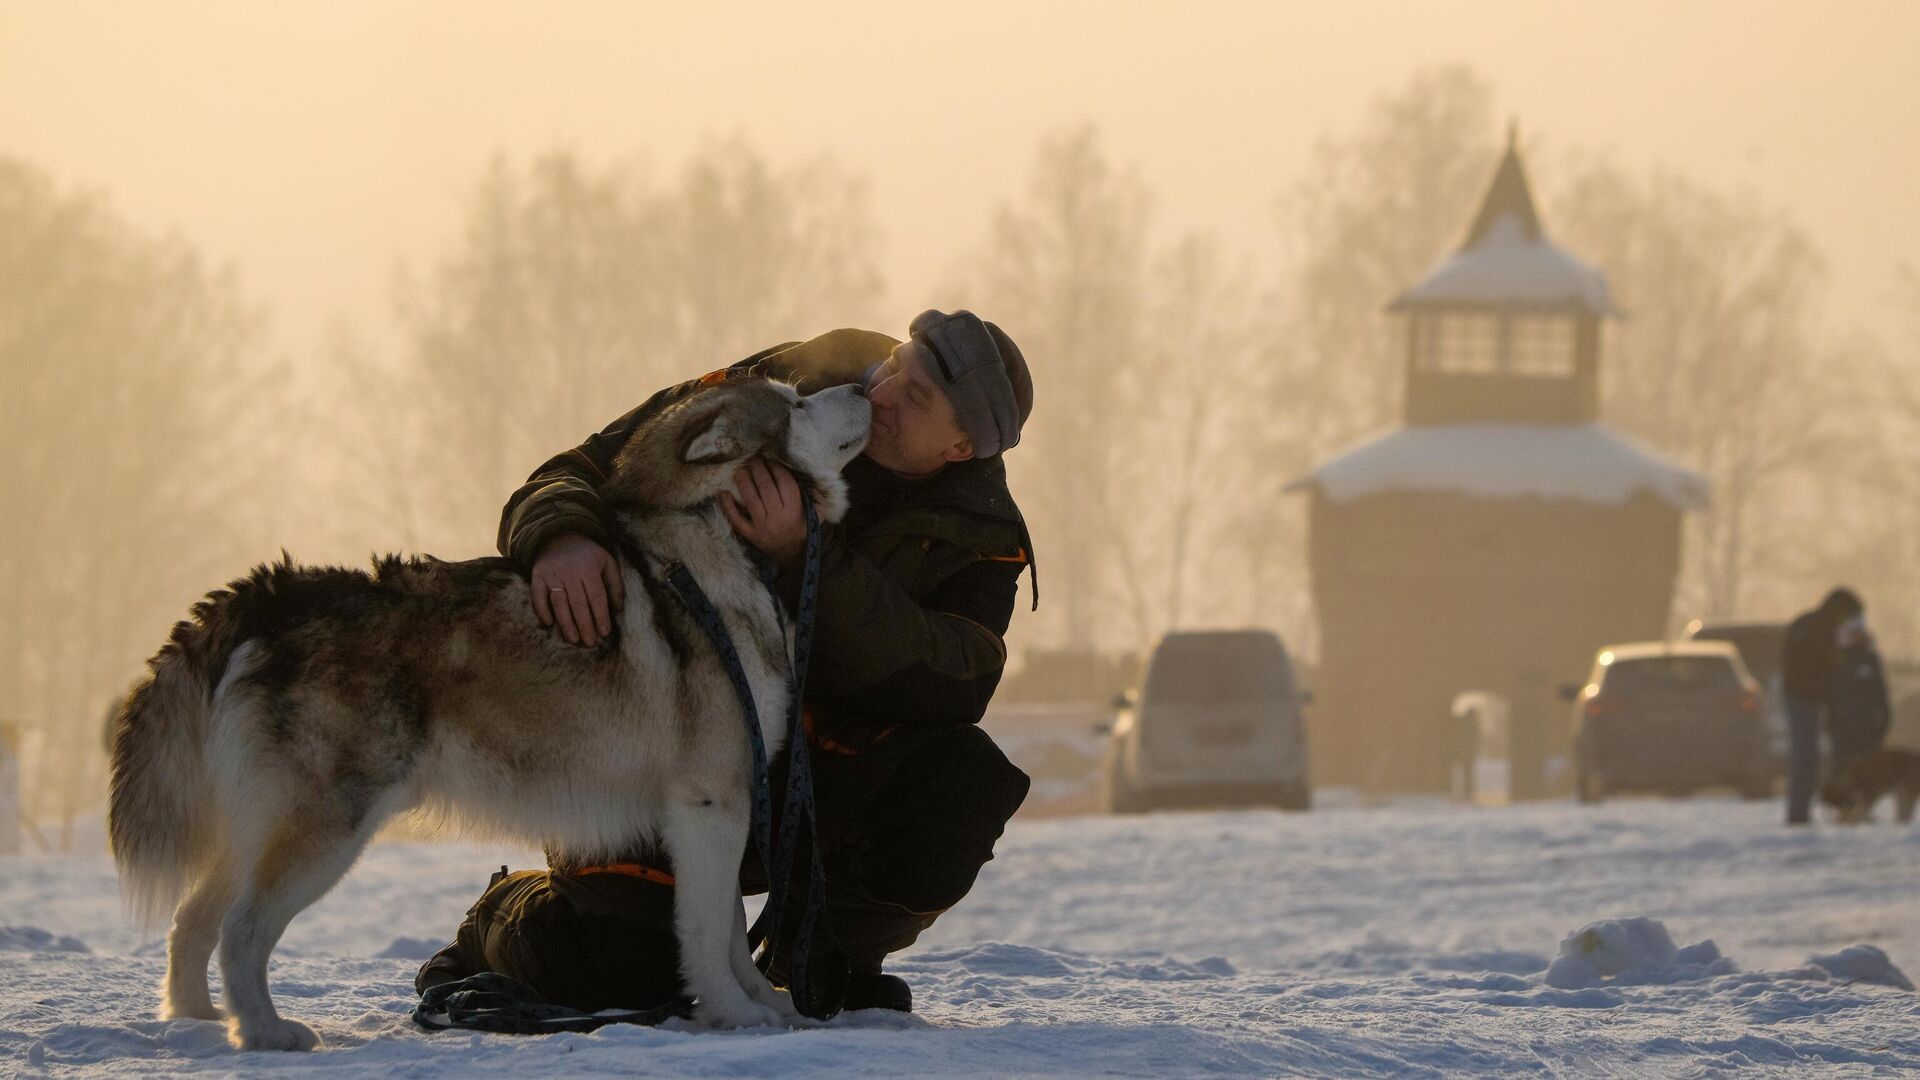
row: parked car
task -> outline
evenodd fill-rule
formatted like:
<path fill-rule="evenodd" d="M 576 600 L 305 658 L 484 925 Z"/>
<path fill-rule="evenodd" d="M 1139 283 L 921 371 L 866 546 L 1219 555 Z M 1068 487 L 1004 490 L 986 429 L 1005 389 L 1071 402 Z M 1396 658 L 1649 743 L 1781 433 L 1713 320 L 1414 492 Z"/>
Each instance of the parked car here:
<path fill-rule="evenodd" d="M 1306 738 L 1301 709 L 1306 697 L 1298 690 L 1289 656 L 1277 635 L 1261 630 L 1176 632 L 1166 635 L 1153 650 L 1140 686 L 1115 702 L 1117 712 L 1101 768 L 1102 802 L 1110 812 L 1121 813 L 1176 807 L 1269 805 L 1304 811 L 1311 803 Z"/>
<path fill-rule="evenodd" d="M 1748 622 L 1696 620 L 1688 624 L 1684 636 L 1689 640 L 1726 642 L 1735 646 L 1748 670 L 1763 690 L 1762 708 L 1769 730 L 1775 777 L 1784 778 L 1788 736 L 1785 703 L 1781 687 L 1782 656 L 1786 631 L 1785 622 L 1752 621 Z"/>
<path fill-rule="evenodd" d="M 1712 641 L 1678 641 L 1616 645 L 1600 650 L 1586 686 L 1566 688 L 1575 705 L 1575 791 L 1581 802 L 1596 802 L 1610 794 L 1629 790 L 1687 794 L 1716 785 L 1731 785 L 1745 798 L 1768 798 L 1774 792 L 1775 762 L 1760 687 L 1731 643 Z"/>

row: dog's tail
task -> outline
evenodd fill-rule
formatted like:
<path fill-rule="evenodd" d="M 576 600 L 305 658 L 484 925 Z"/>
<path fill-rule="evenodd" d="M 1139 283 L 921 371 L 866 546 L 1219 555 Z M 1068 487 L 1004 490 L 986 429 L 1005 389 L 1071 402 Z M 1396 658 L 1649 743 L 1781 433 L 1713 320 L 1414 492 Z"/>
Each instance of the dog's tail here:
<path fill-rule="evenodd" d="M 129 693 L 114 724 L 108 827 L 123 894 L 141 926 L 154 926 L 171 914 L 182 896 L 212 864 L 221 842 L 216 793 L 206 755 L 213 718 L 215 682 L 234 657 L 235 619 L 231 618 L 232 592 L 215 591 L 193 609 L 193 619 L 176 624 L 168 642 L 150 662 L 151 676 Z"/>

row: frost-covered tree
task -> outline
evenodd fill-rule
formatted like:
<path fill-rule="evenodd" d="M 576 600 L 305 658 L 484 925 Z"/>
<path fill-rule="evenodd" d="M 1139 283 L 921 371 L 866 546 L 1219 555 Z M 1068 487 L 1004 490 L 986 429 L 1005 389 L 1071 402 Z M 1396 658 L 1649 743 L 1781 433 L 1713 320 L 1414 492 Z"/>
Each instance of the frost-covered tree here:
<path fill-rule="evenodd" d="M 1150 352 L 1138 375 L 1140 411 L 1135 452 L 1128 460 L 1144 496 L 1143 507 L 1154 507 L 1142 552 L 1123 544 L 1130 561 L 1126 570 L 1144 639 L 1159 631 L 1242 620 L 1252 614 L 1237 594 L 1246 580 L 1227 539 L 1243 512 L 1245 491 L 1259 486 L 1268 465 L 1245 451 L 1246 443 L 1271 423 L 1273 403 L 1257 392 L 1265 386 L 1263 296 L 1247 258 L 1231 256 L 1212 238 L 1190 234 L 1157 256 L 1151 269 L 1146 342 Z"/>
<path fill-rule="evenodd" d="M 1280 346 L 1275 357 L 1284 377 L 1281 387 L 1296 423 L 1280 431 L 1284 459 L 1295 465 L 1399 419 L 1404 330 L 1384 306 L 1458 246 L 1498 159 L 1492 89 L 1472 68 L 1453 66 L 1418 73 L 1398 90 L 1373 102 L 1354 131 L 1318 140 L 1305 175 L 1279 198 L 1280 246 L 1284 259 Z"/>
<path fill-rule="evenodd" d="M 1070 650 L 1138 650 L 1169 629 L 1259 621 L 1248 604 L 1238 549 L 1226 542 L 1239 523 L 1247 485 L 1258 486 L 1268 466 L 1248 451 L 1249 434 L 1269 424 L 1263 350 L 1270 342 L 1264 292 L 1248 259 L 1211 238 L 1189 234 L 1163 245 L 1153 234 L 1149 192 L 1132 171 L 1110 159 L 1095 128 L 1082 126 L 1043 140 L 1024 194 L 1001 205 L 962 297 L 1012 332 L 1032 364 L 1038 412 L 1014 458 L 1015 488 L 1030 521 L 1049 584 L 1044 636 Z"/>
<path fill-rule="evenodd" d="M 1818 308 L 1826 272 L 1823 260 L 1806 234 L 1788 218 L 1757 203 L 1662 171 L 1638 177 L 1602 160 L 1577 166 L 1558 183 L 1552 219 L 1565 244 L 1602 268 L 1627 318 L 1611 325 L 1601 369 L 1605 417 L 1707 475 L 1712 487 L 1711 504 L 1688 518 L 1676 612 L 1718 616 L 1750 612 L 1767 574 L 1793 573 L 1783 561 L 1824 540 L 1804 501 L 1791 499 L 1791 478 L 1828 476 L 1855 420 L 1842 405 L 1849 377 L 1824 363 Z M 1812 596 L 1821 586 L 1811 582 L 1802 591 Z"/>
<path fill-rule="evenodd" d="M 462 238 L 422 283 L 403 285 L 401 310 L 409 345 L 395 376 L 397 391 L 428 418 L 427 459 L 433 468 L 430 540 L 456 550 L 489 547 L 499 505 L 534 466 L 661 388 L 774 344 L 870 319 L 880 295 L 865 184 L 827 160 L 778 169 L 742 143 L 726 142 L 703 149 L 666 185 L 633 164 L 590 165 L 569 152 L 548 153 L 522 167 L 498 159 L 488 168 L 470 205 Z"/>
<path fill-rule="evenodd" d="M 194 597 L 259 553 L 251 539 L 272 509 L 272 457 L 261 453 L 257 435 L 269 429 L 261 373 L 246 361 L 259 344 L 258 318 L 241 299 L 235 282 L 180 239 L 147 234 L 123 220 L 97 195 L 62 190 L 44 173 L 17 159 L 0 157 L 0 454 L 7 462 L 12 506 L 6 544 L 0 546 L 0 712 L 24 731 L 28 809 L 61 821 L 102 796 L 102 717 Z"/>
<path fill-rule="evenodd" d="M 1150 354 L 1143 332 L 1148 271 L 1149 196 L 1136 176 L 1109 160 L 1095 128 L 1086 126 L 1047 138 L 1041 145 L 1022 199 L 1004 202 L 994 216 L 984 252 L 975 260 L 966 302 L 1007 329 L 1029 359 L 1035 388 L 1036 420 L 1023 436 L 1015 485 L 1042 560 L 1059 634 L 1071 648 L 1094 648 L 1132 638 L 1138 627 L 1119 630 L 1105 617 L 1126 590 L 1120 532 L 1134 529 L 1145 500 L 1122 480 L 1123 459 L 1134 451 L 1141 368 Z"/>
<path fill-rule="evenodd" d="M 1830 583 L 1847 582 L 1863 594 L 1882 652 L 1895 659 L 1920 660 L 1920 277 L 1907 267 L 1896 274 L 1891 300 L 1896 331 L 1886 340 L 1858 331 L 1837 347 L 1822 348 L 1821 377 L 1836 384 L 1825 405 L 1834 411 L 1836 435 L 1831 467 L 1797 478 L 1789 488 L 1789 505 L 1796 508 L 1797 543 L 1776 546 L 1768 565 L 1771 589 L 1761 597 L 1759 612 L 1793 610 Z"/>

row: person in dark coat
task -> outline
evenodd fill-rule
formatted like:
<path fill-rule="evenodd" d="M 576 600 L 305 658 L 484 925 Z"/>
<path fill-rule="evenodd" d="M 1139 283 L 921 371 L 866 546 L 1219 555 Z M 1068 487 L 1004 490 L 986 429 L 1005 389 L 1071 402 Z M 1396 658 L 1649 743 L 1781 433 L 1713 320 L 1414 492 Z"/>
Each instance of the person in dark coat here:
<path fill-rule="evenodd" d="M 812 657 L 804 699 L 827 895 L 810 971 L 839 967 L 849 973 L 839 1007 L 911 1009 L 911 989 L 880 967 L 967 893 L 1030 783 L 977 725 L 1002 674 L 1018 578 L 1032 564 L 1031 541 L 1008 488 L 1002 453 L 1016 444 L 1033 400 L 1025 359 L 1006 333 L 968 312 L 929 311 L 913 320 L 907 340 L 850 328 L 770 348 L 723 369 L 668 389 L 537 469 L 504 507 L 498 548 L 529 572 L 536 614 L 570 642 L 591 647 L 614 630 L 621 578 L 597 486 L 629 434 L 667 405 L 707 384 L 756 375 L 792 381 L 805 393 L 856 381 L 866 387 L 875 412 L 868 449 L 845 469 L 852 505 L 841 523 L 822 526 L 822 561 Z M 449 946 L 420 969 L 419 991 L 486 969 L 526 982 L 546 1000 L 586 1010 L 656 1007 L 678 989 L 677 942 L 672 931 L 672 871 L 659 852 L 639 846 L 613 863 L 496 875 Z M 805 527 L 797 483 L 780 465 L 754 461 L 742 469 L 721 508 L 740 536 L 778 567 L 777 587 L 791 608 L 797 604 Z M 765 891 L 766 874 L 749 846 L 743 891 Z M 791 957 L 765 956 L 770 980 L 783 986 Z"/>
<path fill-rule="evenodd" d="M 1782 690 L 1787 709 L 1789 732 L 1786 822 L 1790 825 L 1807 825 L 1819 771 L 1819 740 L 1823 714 L 1831 704 L 1839 651 L 1840 626 L 1865 612 L 1859 597 L 1847 588 L 1834 588 L 1817 608 L 1799 616 L 1789 624 L 1782 651 Z"/>
<path fill-rule="evenodd" d="M 1882 660 L 1862 616 L 1856 616 L 1840 625 L 1826 727 L 1831 755 L 1830 769 L 1840 769 L 1846 762 L 1877 749 L 1884 743 L 1892 722 L 1891 702 Z"/>

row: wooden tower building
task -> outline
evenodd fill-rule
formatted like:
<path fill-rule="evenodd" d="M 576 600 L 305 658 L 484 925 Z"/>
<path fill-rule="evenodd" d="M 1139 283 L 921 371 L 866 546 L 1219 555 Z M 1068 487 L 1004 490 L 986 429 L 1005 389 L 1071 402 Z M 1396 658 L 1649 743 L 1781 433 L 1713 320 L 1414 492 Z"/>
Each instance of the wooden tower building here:
<path fill-rule="evenodd" d="M 1511 708 L 1511 792 L 1518 799 L 1563 791 L 1571 719 L 1557 688 L 1582 681 L 1598 647 L 1665 634 L 1678 566 L 1682 513 L 1705 502 L 1705 481 L 1599 423 L 1598 373 L 1602 320 L 1618 316 L 1602 273 L 1552 243 L 1544 232 L 1512 139 L 1463 244 L 1389 306 L 1406 327 L 1404 426 L 1329 458 L 1293 485 L 1310 495 L 1309 567 L 1321 632 L 1321 663 L 1310 735 L 1317 782 L 1395 791 L 1445 791 L 1458 756 L 1449 716 L 1454 697 L 1469 690 L 1498 694 Z"/>

